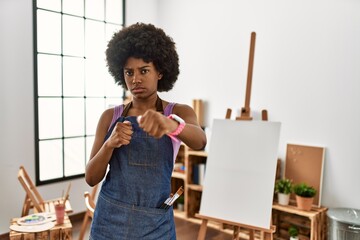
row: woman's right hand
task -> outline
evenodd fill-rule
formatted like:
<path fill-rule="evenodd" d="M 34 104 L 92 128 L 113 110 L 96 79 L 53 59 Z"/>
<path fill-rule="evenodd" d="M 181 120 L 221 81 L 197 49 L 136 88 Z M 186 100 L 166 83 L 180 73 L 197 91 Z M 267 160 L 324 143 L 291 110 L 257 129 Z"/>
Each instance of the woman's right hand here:
<path fill-rule="evenodd" d="M 133 132 L 131 122 L 126 120 L 123 122 L 117 122 L 110 136 L 107 140 L 106 143 L 109 147 L 114 148 L 118 148 L 122 146 L 123 145 L 127 145 L 129 144 L 132 137 Z"/>

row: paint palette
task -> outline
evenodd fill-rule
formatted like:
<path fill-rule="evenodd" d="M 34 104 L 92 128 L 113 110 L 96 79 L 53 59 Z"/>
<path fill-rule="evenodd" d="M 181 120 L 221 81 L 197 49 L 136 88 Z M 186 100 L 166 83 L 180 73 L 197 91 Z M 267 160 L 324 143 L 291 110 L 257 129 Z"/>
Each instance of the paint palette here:
<path fill-rule="evenodd" d="M 55 222 L 47 222 L 43 224 L 31 225 L 33 226 L 27 225 L 17 225 L 15 224 L 10 226 L 9 228 L 14 231 L 21 232 L 38 232 L 45 231 L 54 227 L 55 226 Z"/>
<path fill-rule="evenodd" d="M 56 220 L 55 214 L 47 213 L 36 213 L 34 214 L 28 215 L 18 219 L 17 222 L 18 225 L 27 226 L 29 226 L 43 224 Z"/>

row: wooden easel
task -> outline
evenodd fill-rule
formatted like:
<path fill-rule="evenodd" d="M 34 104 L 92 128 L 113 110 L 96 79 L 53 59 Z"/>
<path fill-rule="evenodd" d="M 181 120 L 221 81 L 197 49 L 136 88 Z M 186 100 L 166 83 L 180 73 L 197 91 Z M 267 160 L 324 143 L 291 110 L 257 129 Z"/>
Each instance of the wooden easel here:
<path fill-rule="evenodd" d="M 276 230 L 275 226 L 271 224 L 270 228 L 268 229 L 263 228 L 230 221 L 226 220 L 198 214 L 194 214 L 197 218 L 202 219 L 202 224 L 201 224 L 197 240 L 205 240 L 207 228 L 207 224 L 209 220 L 224 224 L 230 225 L 234 227 L 233 238 L 235 240 L 239 240 L 240 228 L 244 228 L 249 230 L 249 239 L 254 240 L 254 232 L 257 231 L 260 233 L 260 240 L 273 240 L 273 234 Z M 251 89 L 252 81 L 253 70 L 254 58 L 255 47 L 256 33 L 252 31 L 251 35 L 250 48 L 249 59 L 247 80 L 245 102 L 245 106 L 241 108 L 241 115 L 238 117 L 236 117 L 236 120 L 252 120 L 250 108 Z M 262 110 L 262 120 L 267 121 L 268 119 L 267 110 Z M 225 119 L 231 119 L 231 109 L 228 108 L 226 112 Z"/>
<path fill-rule="evenodd" d="M 275 226 L 272 225 L 270 229 L 267 229 L 248 225 L 234 222 L 216 218 L 208 216 L 201 215 L 199 214 L 195 214 L 196 217 L 202 219 L 202 224 L 201 224 L 197 240 L 205 240 L 207 228 L 207 225 L 208 221 L 214 221 L 216 222 L 230 225 L 235 227 L 234 228 L 233 239 L 236 240 L 240 240 L 239 236 L 240 230 L 240 228 L 244 228 L 250 230 L 249 238 L 250 240 L 254 240 L 254 231 L 259 231 L 260 233 L 260 239 L 265 240 L 273 240 L 273 234 L 275 231 Z"/>
<path fill-rule="evenodd" d="M 252 81 L 253 71 L 254 61 L 255 45 L 256 37 L 256 33 L 252 31 L 251 36 L 250 46 L 249 59 L 248 69 L 247 80 L 245 98 L 245 106 L 241 108 L 241 115 L 238 117 L 236 117 L 236 120 L 252 120 L 250 108 L 251 91 Z M 262 118 L 263 122 L 268 120 L 267 110 L 262 110 Z M 231 109 L 227 108 L 225 119 L 230 119 L 231 115 Z"/>

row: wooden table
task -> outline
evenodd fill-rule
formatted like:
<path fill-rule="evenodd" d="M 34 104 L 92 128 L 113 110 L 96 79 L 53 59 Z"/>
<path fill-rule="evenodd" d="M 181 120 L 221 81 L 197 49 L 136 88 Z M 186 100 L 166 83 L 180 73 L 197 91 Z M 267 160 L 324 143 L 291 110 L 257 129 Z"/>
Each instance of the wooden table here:
<path fill-rule="evenodd" d="M 12 240 L 72 240 L 72 225 L 70 220 L 68 216 L 65 214 L 64 223 L 60 225 L 56 225 L 52 228 L 46 231 L 32 233 L 12 231 L 12 229 L 9 234 L 9 239 Z M 19 218 L 15 218 L 11 220 L 11 225 L 16 224 L 17 224 L 17 219 Z"/>

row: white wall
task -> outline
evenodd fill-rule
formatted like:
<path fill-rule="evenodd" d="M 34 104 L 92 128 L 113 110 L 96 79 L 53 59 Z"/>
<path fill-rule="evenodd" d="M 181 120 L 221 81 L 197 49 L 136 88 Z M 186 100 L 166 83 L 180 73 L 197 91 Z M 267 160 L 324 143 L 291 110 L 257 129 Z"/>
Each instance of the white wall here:
<path fill-rule="evenodd" d="M 323 195 L 323 205 L 330 207 L 351 207 L 360 209 L 360 160 L 360 126 L 360 80 L 360 2 L 356 0 L 275 0 L 271 1 L 261 0 L 246 1 L 226 0 L 129 0 L 127 4 L 127 24 L 139 21 L 151 22 L 163 28 L 176 41 L 180 57 L 181 73 L 173 91 L 162 95 L 165 99 L 191 104 L 192 98 L 200 98 L 206 101 L 206 125 L 210 127 L 213 118 L 223 118 L 227 107 L 234 109 L 233 117 L 238 116 L 238 111 L 244 104 L 244 98 L 250 36 L 251 31 L 257 32 L 257 37 L 251 106 L 256 119 L 263 108 L 268 110 L 270 120 L 282 122 L 281 142 L 278 156 L 284 159 L 286 143 L 296 143 L 326 147 L 326 158 Z M 16 178 L 19 165 L 24 165 L 35 179 L 34 140 L 33 86 L 32 12 L 31 0 L 0 0 L 0 114 L 0 150 L 1 154 L 0 167 L 0 234 L 7 232 L 10 218 L 20 215 L 24 192 Z M 84 211 L 83 192 L 89 189 L 82 178 L 72 181 L 71 202 L 76 213 Z M 40 193 L 47 198 L 56 197 L 68 183 L 39 186 Z"/>
<path fill-rule="evenodd" d="M 126 3 L 126 10 L 127 8 L 126 17 L 126 25 L 129 25 L 138 22 L 151 23 L 157 25 L 158 25 L 158 16 L 159 12 L 158 0 L 127 0 Z"/>
<path fill-rule="evenodd" d="M 159 0 L 159 23 L 174 39 L 177 44 L 181 62 L 180 78 L 172 92 L 163 95 L 169 99 L 190 104 L 192 98 L 200 98 L 206 101 L 206 125 L 211 126 L 213 118 L 224 118 L 227 107 L 233 108 L 233 118 L 239 115 L 239 110 L 244 104 L 251 31 L 257 32 L 251 106 L 254 115 L 258 120 L 261 109 L 268 109 L 269 120 L 282 122 L 279 157 L 285 159 L 286 143 L 292 143 L 326 147 L 326 151 L 322 198 L 323 205 L 330 207 L 350 207 L 360 209 L 360 94 L 360 2 L 356 0 L 297 0 L 293 1 L 281 0 L 257 0 L 249 1 L 227 0 L 220 1 L 216 0 Z"/>
<path fill-rule="evenodd" d="M 0 0 L 0 33 L 1 31 L 0 43 L 0 131 L 1 135 L 0 140 L 0 187 L 0 235 L 9 231 L 9 222 L 11 218 L 20 216 L 23 202 L 25 197 L 25 193 L 17 179 L 17 173 L 20 165 L 24 165 L 32 179 L 35 179 L 35 154 L 34 129 L 33 62 L 33 54 L 32 1 L 26 0 Z M 70 194 L 70 198 L 75 214 L 85 210 L 84 200 L 83 195 L 84 191 L 91 190 L 83 179 L 72 180 L 72 188 Z M 46 199 L 55 198 L 61 196 L 62 190 L 66 190 L 68 182 L 53 184 L 37 187 L 41 194 Z"/>

